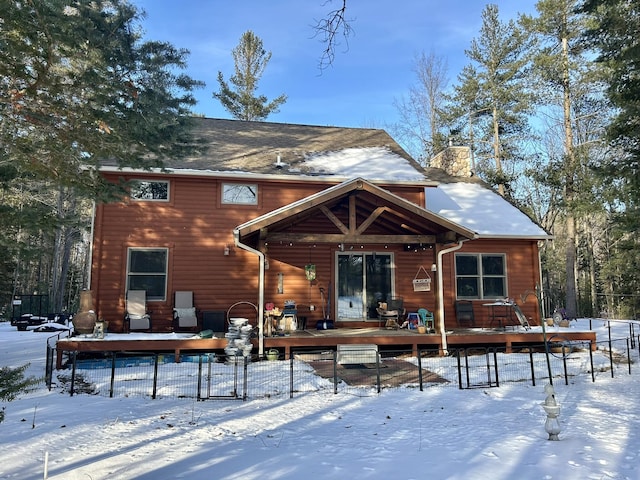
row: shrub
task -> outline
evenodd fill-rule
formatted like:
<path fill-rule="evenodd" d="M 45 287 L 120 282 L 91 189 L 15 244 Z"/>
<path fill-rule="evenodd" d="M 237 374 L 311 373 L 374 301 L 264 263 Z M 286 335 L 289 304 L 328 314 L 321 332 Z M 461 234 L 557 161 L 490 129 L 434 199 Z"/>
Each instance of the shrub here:
<path fill-rule="evenodd" d="M 16 398 L 21 393 L 27 393 L 35 389 L 35 385 L 39 384 L 39 379 L 32 377 L 25 378 L 24 372 L 28 368 L 29 363 L 17 368 L 5 367 L 0 367 L 0 402 L 10 402 Z M 5 408 L 4 405 L 0 411 L 0 424 L 4 419 L 4 412 Z"/>

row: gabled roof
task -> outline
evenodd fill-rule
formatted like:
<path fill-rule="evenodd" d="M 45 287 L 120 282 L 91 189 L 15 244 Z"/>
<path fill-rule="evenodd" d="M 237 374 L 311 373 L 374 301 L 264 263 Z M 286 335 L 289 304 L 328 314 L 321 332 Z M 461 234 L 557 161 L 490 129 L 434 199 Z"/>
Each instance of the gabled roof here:
<path fill-rule="evenodd" d="M 391 182 L 425 182 L 424 169 L 382 129 L 333 127 L 204 118 L 193 118 L 193 135 L 199 152 L 184 158 L 164 160 L 166 168 L 176 173 L 231 173 L 247 175 L 267 175 L 334 178 L 339 182 L 366 174 L 369 180 Z M 114 170 L 117 165 L 114 161 L 103 163 L 103 170 Z"/>
<path fill-rule="evenodd" d="M 553 238 L 546 231 L 534 222 L 524 213 L 490 188 L 478 181 L 454 181 L 442 182 L 435 188 L 425 188 L 426 209 L 444 217 L 477 233 L 478 238 L 548 239 Z"/>
<path fill-rule="evenodd" d="M 361 178 L 356 178 L 324 190 L 263 215 L 234 228 L 234 235 L 243 243 L 257 247 L 260 242 L 283 241 L 298 243 L 347 242 L 374 244 L 389 243 L 420 243 L 427 244 L 452 242 L 464 238 L 474 238 L 474 232 L 402 198 Z"/>

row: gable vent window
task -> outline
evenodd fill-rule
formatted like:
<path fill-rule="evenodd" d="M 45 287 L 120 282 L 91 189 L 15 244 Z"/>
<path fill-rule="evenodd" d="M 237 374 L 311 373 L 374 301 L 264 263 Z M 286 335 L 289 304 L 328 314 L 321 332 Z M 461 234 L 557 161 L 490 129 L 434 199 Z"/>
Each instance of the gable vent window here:
<path fill-rule="evenodd" d="M 157 181 L 137 180 L 131 183 L 130 195 L 132 199 L 140 201 L 169 201 L 169 181 Z"/>
<path fill-rule="evenodd" d="M 456 294 L 458 299 L 488 299 L 505 298 L 507 294 L 506 256 L 503 254 L 468 254 L 456 254 L 455 258 L 456 280 Z"/>
<path fill-rule="evenodd" d="M 257 205 L 258 201 L 258 195 L 257 197 L 258 187 L 254 184 L 222 184 L 222 204 L 229 204 L 252 205 Z"/>

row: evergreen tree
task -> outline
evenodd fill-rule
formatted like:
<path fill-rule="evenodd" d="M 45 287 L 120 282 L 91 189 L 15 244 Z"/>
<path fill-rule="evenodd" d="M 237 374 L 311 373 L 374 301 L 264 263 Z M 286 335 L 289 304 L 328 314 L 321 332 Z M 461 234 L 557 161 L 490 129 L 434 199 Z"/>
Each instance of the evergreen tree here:
<path fill-rule="evenodd" d="M 516 141 L 526 127 L 527 121 L 526 114 L 531 106 L 530 99 L 524 84 L 527 62 L 528 38 L 513 20 L 505 24 L 500 21 L 498 7 L 490 4 L 482 12 L 482 25 L 479 37 L 472 40 L 470 47 L 465 52 L 472 62 L 463 72 L 455 89 L 454 100 L 457 110 L 464 113 L 463 117 L 472 125 L 469 131 L 472 138 L 491 138 L 490 142 L 476 142 L 483 157 L 492 156 L 494 165 L 490 166 L 484 162 L 477 162 L 478 172 L 489 182 L 498 186 L 498 192 L 504 195 L 510 178 L 504 167 L 504 160 L 515 160 L 518 156 Z M 473 124 L 472 119 L 479 117 L 487 120 Z"/>
<path fill-rule="evenodd" d="M 241 36 L 239 44 L 232 51 L 235 67 L 235 74 L 229 78 L 235 89 L 225 81 L 222 72 L 218 72 L 218 81 L 221 89 L 213 95 L 234 118 L 247 121 L 263 121 L 272 113 L 278 113 L 280 105 L 286 102 L 287 97 L 283 94 L 269 102 L 266 96 L 262 95 L 256 96 L 257 85 L 270 59 L 272 54 L 264 49 L 262 40 L 251 31 L 247 31 Z"/>
<path fill-rule="evenodd" d="M 562 153 L 558 160 L 547 172 L 546 182 L 552 179 L 561 190 L 564 224 L 561 230 L 565 245 L 565 306 L 568 316 L 575 318 L 577 314 L 578 298 L 578 287 L 576 278 L 578 255 L 577 249 L 578 235 L 577 219 L 581 217 L 581 206 L 589 202 L 587 213 L 598 207 L 589 201 L 590 158 L 593 149 L 587 148 L 587 143 L 593 140 L 582 127 L 589 125 L 596 130 L 592 117 L 606 118 L 606 109 L 599 94 L 602 90 L 597 74 L 588 58 L 580 37 L 586 27 L 587 17 L 576 12 L 576 0 L 541 0 L 536 5 L 538 17 L 521 16 L 521 23 L 537 40 L 533 63 L 533 72 L 537 82 L 540 103 L 551 117 L 555 111 L 560 111 Z"/>
<path fill-rule="evenodd" d="M 139 25 L 142 14 L 126 0 L 60 0 L 34 1 L 0 0 L 0 210 L 1 246 L 10 250 L 14 258 L 12 270 L 21 270 L 24 279 L 29 275 L 19 264 L 30 255 L 29 249 L 36 246 L 42 255 L 52 249 L 55 228 L 76 223 L 78 218 L 59 210 L 58 193 L 64 191 L 81 199 L 106 200 L 121 192 L 120 186 L 107 183 L 98 172 L 99 165 L 106 160 L 117 166 L 142 168 L 161 167 L 163 158 L 180 155 L 193 148 L 189 133 L 190 107 L 196 103 L 192 92 L 200 83 L 181 73 L 188 52 L 160 42 L 142 42 Z M 41 278 L 37 280 L 44 286 L 51 285 L 51 278 Z M 42 246 L 43 239 L 51 239 L 51 244 Z M 26 282 L 32 289 L 39 289 L 31 282 Z"/>
<path fill-rule="evenodd" d="M 34 377 L 25 377 L 24 373 L 30 364 L 26 364 L 18 368 L 4 367 L 0 367 L 0 402 L 10 402 L 16 399 L 22 393 L 27 393 L 33 390 L 40 381 Z M 5 407 L 0 408 L 0 423 L 4 420 L 5 412 L 4 414 Z"/>
<path fill-rule="evenodd" d="M 584 37 L 599 54 L 598 61 L 607 69 L 608 97 L 617 109 L 617 114 L 606 133 L 616 154 L 609 157 L 602 170 L 609 185 L 615 188 L 613 201 L 615 206 L 615 226 L 620 236 L 615 246 L 618 258 L 610 264 L 610 282 L 622 289 L 619 293 L 626 294 L 640 292 L 640 239 L 638 235 L 640 228 L 640 5 L 637 1 L 619 0 L 585 0 L 581 9 L 595 21 Z M 640 298 L 636 297 L 635 312 L 640 308 Z"/>

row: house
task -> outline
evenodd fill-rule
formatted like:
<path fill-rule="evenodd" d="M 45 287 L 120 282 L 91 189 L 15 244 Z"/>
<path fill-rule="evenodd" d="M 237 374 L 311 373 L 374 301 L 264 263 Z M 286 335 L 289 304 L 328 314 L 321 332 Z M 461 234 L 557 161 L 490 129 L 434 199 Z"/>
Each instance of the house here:
<path fill-rule="evenodd" d="M 110 331 L 122 331 L 126 290 L 145 289 L 155 331 L 171 331 L 174 291 L 192 291 L 199 311 L 226 312 L 238 305 L 233 315 L 255 317 L 261 326 L 266 302 L 283 308 L 286 301 L 293 301 L 298 315 L 309 329 L 328 319 L 338 328 L 379 326 L 378 304 L 400 296 L 408 312 L 423 307 L 435 313 L 438 333 L 457 327 L 455 300 L 471 300 L 477 327 L 490 325 L 492 311 L 484 305 L 505 296 L 517 300 L 526 316 L 540 323 L 536 297 L 521 301 L 541 280 L 538 243 L 550 237 L 544 230 L 475 177 L 450 175 L 440 168 L 422 168 L 384 130 L 314 126 L 199 118 L 194 129 L 206 150 L 186 158 L 166 161 L 166 171 L 139 171 L 118 168 L 115 163 L 105 161 L 100 170 L 107 179 L 135 181 L 130 197 L 121 202 L 97 205 L 93 228 L 91 283 L 97 315 L 109 322 Z"/>

